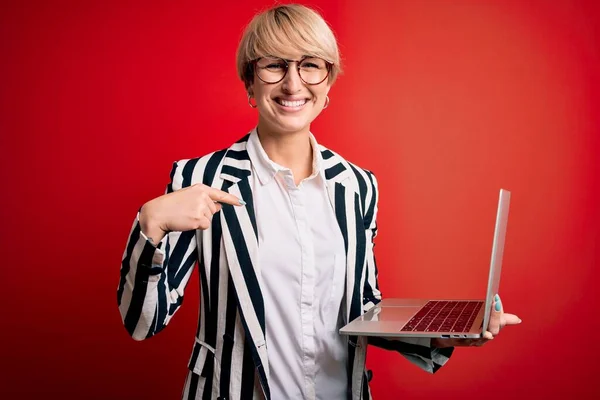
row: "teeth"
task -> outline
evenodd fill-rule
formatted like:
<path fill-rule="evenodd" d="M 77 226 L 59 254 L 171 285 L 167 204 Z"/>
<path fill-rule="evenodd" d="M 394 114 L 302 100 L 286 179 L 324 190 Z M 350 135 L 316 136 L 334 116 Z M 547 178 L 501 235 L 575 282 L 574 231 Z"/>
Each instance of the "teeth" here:
<path fill-rule="evenodd" d="M 278 102 L 282 105 L 288 107 L 299 107 L 305 104 L 306 103 L 306 99 L 297 101 L 289 101 L 281 99 L 278 99 Z"/>

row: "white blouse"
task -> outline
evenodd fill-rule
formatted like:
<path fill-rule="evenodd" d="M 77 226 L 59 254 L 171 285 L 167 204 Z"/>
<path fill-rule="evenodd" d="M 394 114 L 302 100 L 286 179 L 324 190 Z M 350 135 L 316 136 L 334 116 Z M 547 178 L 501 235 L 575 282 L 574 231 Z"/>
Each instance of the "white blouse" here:
<path fill-rule="evenodd" d="M 321 156 L 314 135 L 310 135 L 313 152 L 313 173 L 296 187 L 292 171 L 271 161 L 264 150 L 255 129 L 250 136 L 247 149 L 253 168 L 253 192 L 259 244 L 259 262 L 262 278 L 261 287 L 265 301 L 266 341 L 269 361 L 271 397 L 275 399 L 341 399 L 347 396 L 347 342 L 338 332 L 342 319 L 341 309 L 344 292 L 346 263 L 343 238 L 328 197 Z"/>

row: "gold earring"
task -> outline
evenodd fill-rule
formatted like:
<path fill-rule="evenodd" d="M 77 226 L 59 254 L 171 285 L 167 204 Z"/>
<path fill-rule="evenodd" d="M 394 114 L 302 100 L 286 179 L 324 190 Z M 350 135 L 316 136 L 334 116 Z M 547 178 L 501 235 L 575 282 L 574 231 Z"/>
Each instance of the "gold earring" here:
<path fill-rule="evenodd" d="M 252 98 L 250 94 L 248 92 L 248 103 L 251 108 L 256 108 L 257 106 L 255 103 L 254 106 L 251 102 L 251 98 Z"/>

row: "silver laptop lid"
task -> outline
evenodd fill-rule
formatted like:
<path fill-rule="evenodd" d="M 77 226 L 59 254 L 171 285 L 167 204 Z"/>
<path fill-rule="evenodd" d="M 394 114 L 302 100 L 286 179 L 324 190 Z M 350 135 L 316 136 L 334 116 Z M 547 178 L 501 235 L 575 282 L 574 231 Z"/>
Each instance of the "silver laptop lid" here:
<path fill-rule="evenodd" d="M 505 240 L 511 193 L 504 189 L 500 189 L 499 199 L 493 243 L 486 298 L 484 319 L 482 329 L 482 334 L 486 331 L 489 323 L 490 315 L 494 297 L 498 292 L 499 288 L 502 264 Z"/>

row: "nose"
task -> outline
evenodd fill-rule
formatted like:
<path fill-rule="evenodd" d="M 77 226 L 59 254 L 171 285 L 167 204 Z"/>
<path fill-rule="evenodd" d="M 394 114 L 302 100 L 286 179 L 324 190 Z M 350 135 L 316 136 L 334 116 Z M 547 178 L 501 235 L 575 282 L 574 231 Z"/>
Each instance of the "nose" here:
<path fill-rule="evenodd" d="M 291 94 L 299 92 L 302 88 L 303 82 L 300 77 L 297 67 L 296 62 L 294 62 L 289 64 L 287 72 L 282 82 L 282 89 L 287 92 Z"/>

